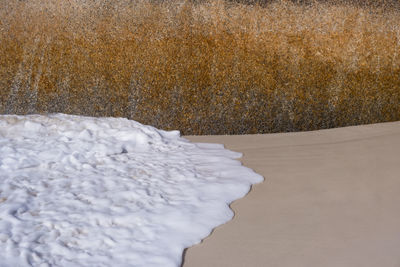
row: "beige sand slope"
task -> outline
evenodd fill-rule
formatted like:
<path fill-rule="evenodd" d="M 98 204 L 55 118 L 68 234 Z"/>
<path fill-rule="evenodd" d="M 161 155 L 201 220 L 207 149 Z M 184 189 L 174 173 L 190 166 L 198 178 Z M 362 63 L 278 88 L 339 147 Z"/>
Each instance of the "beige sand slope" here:
<path fill-rule="evenodd" d="M 266 177 L 264 183 L 256 185 L 246 197 L 233 203 L 232 207 L 236 214 L 232 221 L 218 228 L 201 244 L 188 249 L 185 256 L 184 267 L 240 267 L 288 267 L 313 266 L 358 267 L 400 267 L 400 122 L 396 122 L 309 132 L 281 134 L 237 136 L 218 136 L 186 137 L 192 141 L 201 142 L 223 143 L 227 148 L 244 153 L 242 163 Z"/>

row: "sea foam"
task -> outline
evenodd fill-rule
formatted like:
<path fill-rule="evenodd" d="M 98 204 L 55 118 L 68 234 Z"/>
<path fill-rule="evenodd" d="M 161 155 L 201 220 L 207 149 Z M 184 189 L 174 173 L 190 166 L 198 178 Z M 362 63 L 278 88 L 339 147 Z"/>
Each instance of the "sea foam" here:
<path fill-rule="evenodd" d="M 241 154 L 224 149 L 222 145 L 192 143 L 181 137 L 178 131 L 164 131 L 129 120 L 120 118 L 96 118 L 56 114 L 47 116 L 35 115 L 24 116 L 8 115 L 0 116 L 0 266 L 165 266 L 177 266 L 181 265 L 183 249 L 199 242 L 211 232 L 213 228 L 230 220 L 233 214 L 228 205 L 248 192 L 251 185 L 262 181 L 262 177 L 236 160 Z"/>

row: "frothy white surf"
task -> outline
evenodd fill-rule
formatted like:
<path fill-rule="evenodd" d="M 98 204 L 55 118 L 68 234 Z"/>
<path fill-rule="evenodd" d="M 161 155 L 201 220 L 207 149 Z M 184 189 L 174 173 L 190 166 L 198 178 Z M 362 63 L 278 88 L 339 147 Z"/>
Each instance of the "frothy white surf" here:
<path fill-rule="evenodd" d="M 222 145 L 210 144 L 194 144 L 181 137 L 177 131 L 167 132 L 129 120 L 116 118 L 92 118 L 57 114 L 45 116 L 0 116 L 0 266 L 166 266 L 180 266 L 183 249 L 201 241 L 215 227 L 230 220 L 233 214 L 227 204 L 245 195 L 252 184 L 261 181 L 262 177 L 240 164 L 236 159 L 240 154 L 224 149 Z"/>

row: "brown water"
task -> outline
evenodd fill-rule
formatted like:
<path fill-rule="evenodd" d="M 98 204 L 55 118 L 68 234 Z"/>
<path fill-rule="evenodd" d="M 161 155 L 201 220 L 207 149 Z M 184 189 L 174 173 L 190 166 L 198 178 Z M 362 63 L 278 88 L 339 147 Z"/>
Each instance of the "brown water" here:
<path fill-rule="evenodd" d="M 187 134 L 230 134 L 309 130 L 400 119 L 400 12 L 395 9 L 373 8 L 344 5 L 296 5 L 286 2 L 273 3 L 264 7 L 232 4 L 221 1 L 197 4 L 179 1 L 160 2 L 119 0 L 107 1 L 12 0 L 0 2 L 0 113 L 15 114 L 46 113 L 60 112 L 92 116 L 121 116 L 166 129 L 178 129 Z"/>

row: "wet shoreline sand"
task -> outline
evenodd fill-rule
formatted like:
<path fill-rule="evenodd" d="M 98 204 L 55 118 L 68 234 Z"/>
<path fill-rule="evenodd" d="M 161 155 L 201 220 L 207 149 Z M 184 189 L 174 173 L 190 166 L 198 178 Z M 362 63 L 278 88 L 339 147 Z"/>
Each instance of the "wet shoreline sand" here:
<path fill-rule="evenodd" d="M 261 266 L 394 266 L 400 266 L 400 214 L 397 209 L 400 198 L 400 122 L 394 122 L 307 132 L 259 135 L 225 136 L 187 136 L 186 138 L 194 142 L 222 143 L 229 149 L 244 153 L 242 163 L 265 177 L 265 182 L 253 186 L 252 190 L 246 197 L 235 202 L 231 206 L 235 213 L 234 219 L 226 224 L 219 227 L 200 244 L 186 250 L 183 267 L 212 266 L 224 267 Z"/>

